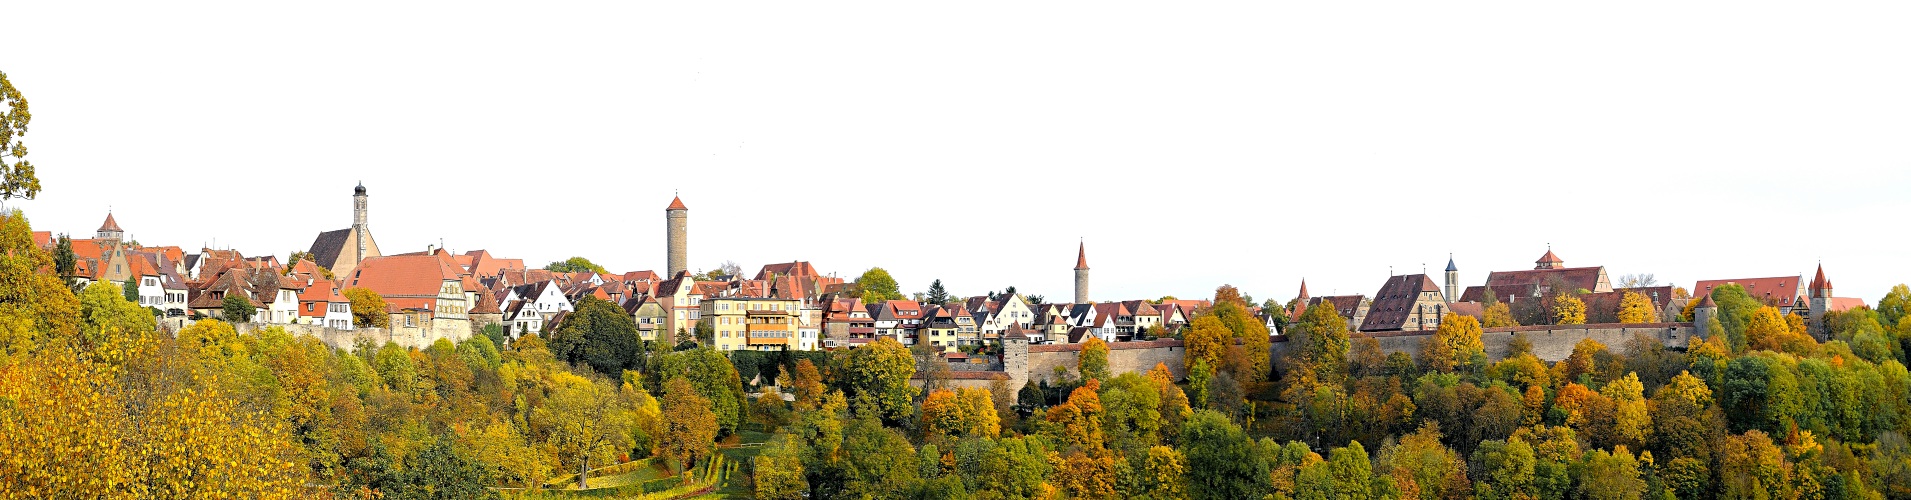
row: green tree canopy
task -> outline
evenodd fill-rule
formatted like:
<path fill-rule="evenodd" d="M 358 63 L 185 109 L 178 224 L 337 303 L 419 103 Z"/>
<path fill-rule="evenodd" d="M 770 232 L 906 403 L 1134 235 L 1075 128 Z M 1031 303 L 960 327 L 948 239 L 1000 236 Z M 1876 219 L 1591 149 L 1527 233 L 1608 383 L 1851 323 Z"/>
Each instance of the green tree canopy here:
<path fill-rule="evenodd" d="M 577 303 L 575 311 L 567 314 L 562 324 L 549 336 L 548 347 L 553 355 L 568 362 L 585 363 L 601 374 L 615 376 L 628 369 L 637 369 L 643 366 L 643 349 L 634 319 L 619 306 L 593 297 L 586 297 Z"/>
<path fill-rule="evenodd" d="M 223 312 L 227 321 L 237 323 L 250 322 L 257 311 L 249 299 L 242 293 L 228 293 L 222 301 Z"/>
<path fill-rule="evenodd" d="M 568 259 L 549 263 L 545 268 L 547 270 L 564 273 L 587 272 L 602 274 L 607 272 L 603 267 L 594 263 L 588 259 L 580 256 L 574 256 Z"/>
<path fill-rule="evenodd" d="M 908 418 L 913 411 L 911 401 L 920 391 L 909 383 L 916 370 L 915 360 L 906 347 L 888 337 L 881 337 L 863 347 L 842 351 L 838 379 L 841 389 L 851 401 L 860 404 L 871 404 L 889 422 L 900 422 Z"/>
<path fill-rule="evenodd" d="M 862 300 L 866 303 L 875 303 L 890 300 L 900 300 L 904 298 L 895 279 L 885 269 L 878 267 L 872 267 L 859 276 L 854 282 L 860 291 Z"/>

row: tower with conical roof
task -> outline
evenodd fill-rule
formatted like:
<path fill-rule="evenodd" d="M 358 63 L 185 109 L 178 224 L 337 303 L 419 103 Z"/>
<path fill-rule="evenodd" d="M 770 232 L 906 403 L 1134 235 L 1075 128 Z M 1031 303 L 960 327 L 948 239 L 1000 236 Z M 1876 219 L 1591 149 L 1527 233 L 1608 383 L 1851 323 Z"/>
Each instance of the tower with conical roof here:
<path fill-rule="evenodd" d="M 1459 299 L 1459 273 L 1451 254 L 1450 254 L 1448 263 L 1445 269 L 1445 289 L 1446 301 L 1450 303 Z"/>
<path fill-rule="evenodd" d="M 1825 320 L 1833 297 L 1833 284 L 1827 279 L 1820 262 L 1815 275 L 1809 286 L 1809 319 L 1808 332 L 1821 343 L 1828 339 L 1828 331 Z"/>
<path fill-rule="evenodd" d="M 1074 269 L 1074 303 L 1079 304 L 1089 303 L 1089 269 L 1085 259 L 1085 242 L 1078 245 L 1078 261 Z"/>
<path fill-rule="evenodd" d="M 1536 270 L 1551 269 L 1556 269 L 1563 268 L 1563 260 L 1553 253 L 1549 245 L 1546 254 L 1536 261 Z"/>
<path fill-rule="evenodd" d="M 96 232 L 96 239 L 105 240 L 110 242 L 116 244 L 123 239 L 123 231 L 117 223 L 112 213 L 110 211 L 102 225 Z"/>
<path fill-rule="evenodd" d="M 667 241 L 667 276 L 674 278 L 680 273 L 687 270 L 687 206 L 681 201 L 680 197 L 673 196 L 673 201 L 666 207 Z"/>
<path fill-rule="evenodd" d="M 358 236 L 356 240 L 357 251 L 354 262 L 361 262 L 368 254 L 368 247 L 370 243 L 368 224 L 368 200 L 367 191 L 361 182 L 355 187 L 354 202 L 354 223 L 352 229 Z"/>

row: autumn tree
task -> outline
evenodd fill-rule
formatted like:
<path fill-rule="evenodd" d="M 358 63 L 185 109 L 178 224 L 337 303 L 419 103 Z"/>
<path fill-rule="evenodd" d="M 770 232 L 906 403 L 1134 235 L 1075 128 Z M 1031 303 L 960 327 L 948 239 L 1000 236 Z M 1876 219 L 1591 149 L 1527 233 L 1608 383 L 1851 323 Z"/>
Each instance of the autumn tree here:
<path fill-rule="evenodd" d="M 32 164 L 24 158 L 28 150 L 18 137 L 26 135 L 31 117 L 27 101 L 7 78 L 4 72 L 0 72 L 0 101 L 5 103 L 5 113 L 0 115 L 0 201 L 16 198 L 32 199 L 39 193 L 41 186 Z"/>
<path fill-rule="evenodd" d="M 1108 365 L 1109 349 L 1107 343 L 1098 337 L 1090 337 L 1083 342 L 1078 361 L 1078 371 L 1083 379 L 1108 380 L 1110 376 Z"/>
<path fill-rule="evenodd" d="M 1785 320 L 1777 308 L 1772 306 L 1762 306 L 1753 311 L 1750 319 L 1744 329 L 1744 337 L 1748 348 L 1755 350 L 1767 350 L 1776 351 L 1781 350 L 1781 343 L 1790 335 L 1790 329 L 1786 324 Z"/>
<path fill-rule="evenodd" d="M 797 500 L 807 498 L 809 487 L 802 465 L 802 445 L 789 434 L 778 434 L 767 443 L 760 454 L 753 459 L 754 481 L 756 498 L 763 500 Z"/>
<path fill-rule="evenodd" d="M 979 388 L 964 388 L 959 390 L 939 389 L 931 392 L 921 404 L 919 427 L 931 442 L 948 443 L 952 438 L 971 437 L 993 437 L 999 432 L 1000 421 L 988 390 Z"/>
<path fill-rule="evenodd" d="M 683 378 L 673 378 L 665 384 L 665 397 L 661 404 L 662 410 L 663 431 L 658 441 L 657 454 L 672 460 L 686 468 L 715 452 L 715 443 L 719 428 L 716 416 L 710 409 L 713 403 L 703 396 L 691 382 Z"/>
<path fill-rule="evenodd" d="M 1450 372 L 1463 364 L 1471 362 L 1475 356 L 1484 356 L 1484 345 L 1481 338 L 1482 330 L 1477 320 L 1470 316 L 1449 312 L 1442 320 L 1434 335 L 1422 341 L 1422 363 L 1432 370 L 1443 372 Z"/>
<path fill-rule="evenodd" d="M 901 300 L 905 297 L 900 291 L 898 283 L 885 269 L 878 267 L 872 267 L 864 272 L 853 282 L 856 286 L 864 303 L 876 303 L 889 300 Z"/>
<path fill-rule="evenodd" d="M 1510 306 L 1502 302 L 1497 302 L 1484 308 L 1483 314 L 1482 325 L 1485 328 L 1491 328 L 1514 327 L 1521 326 L 1514 318 L 1511 311 Z"/>
<path fill-rule="evenodd" d="M 1657 312 L 1649 298 L 1642 294 L 1630 291 L 1625 291 L 1622 296 L 1617 314 L 1617 320 L 1621 323 L 1652 323 L 1657 322 L 1658 318 Z"/>
<path fill-rule="evenodd" d="M 354 287 L 343 290 L 342 294 L 349 300 L 355 328 L 386 328 L 390 327 L 388 305 L 382 296 L 368 289 Z"/>
<path fill-rule="evenodd" d="M 1203 315 L 1195 318 L 1188 328 L 1184 329 L 1182 338 L 1186 351 L 1183 359 L 1186 364 L 1185 369 L 1190 369 L 1198 361 L 1205 361 L 1210 368 L 1222 366 L 1227 356 L 1227 351 L 1231 345 L 1232 335 L 1223 323 L 1212 315 Z"/>
<path fill-rule="evenodd" d="M 1577 325 L 1586 323 L 1586 307 L 1583 301 L 1577 297 L 1570 294 L 1562 294 L 1555 297 L 1553 308 L 1555 324 L 1560 325 Z"/>

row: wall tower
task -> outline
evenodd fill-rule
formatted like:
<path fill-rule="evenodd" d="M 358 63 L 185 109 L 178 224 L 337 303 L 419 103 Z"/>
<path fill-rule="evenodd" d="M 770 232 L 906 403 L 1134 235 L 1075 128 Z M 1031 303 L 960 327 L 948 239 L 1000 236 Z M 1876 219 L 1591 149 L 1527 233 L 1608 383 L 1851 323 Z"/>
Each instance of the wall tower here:
<path fill-rule="evenodd" d="M 1074 303 L 1081 304 L 1089 303 L 1089 269 L 1085 259 L 1085 243 L 1081 243 L 1078 247 L 1078 261 L 1074 269 Z"/>
<path fill-rule="evenodd" d="M 368 210 L 367 206 L 368 200 L 367 191 L 361 182 L 355 187 L 354 202 L 354 222 L 352 228 L 356 234 L 357 253 L 353 263 L 361 261 L 367 256 L 369 239 L 368 234 Z"/>
<path fill-rule="evenodd" d="M 673 197 L 673 201 L 666 209 L 667 231 L 667 276 L 674 278 L 680 273 L 687 270 L 687 208 L 678 197 Z"/>

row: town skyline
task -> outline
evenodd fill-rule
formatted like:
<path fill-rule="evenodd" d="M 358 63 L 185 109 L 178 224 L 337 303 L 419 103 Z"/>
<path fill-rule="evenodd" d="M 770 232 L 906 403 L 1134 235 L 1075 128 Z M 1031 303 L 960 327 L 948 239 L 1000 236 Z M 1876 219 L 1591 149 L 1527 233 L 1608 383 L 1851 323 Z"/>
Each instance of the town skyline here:
<path fill-rule="evenodd" d="M 1522 5 L 1520 14 L 1575 23 L 1508 23 L 1502 7 L 1404 5 L 1378 20 L 1351 6 L 1266 6 L 1160 11 L 1137 7 L 1016 6 L 1017 16 L 937 11 L 938 23 L 863 24 L 854 7 L 769 7 L 738 18 L 705 6 L 609 7 L 592 15 L 397 6 L 325 9 L 128 6 L 105 18 L 71 5 L 23 5 L 17 34 L 35 45 L 0 56 L 0 65 L 33 103 L 32 157 L 48 190 L 37 200 L 12 200 L 41 228 L 86 235 L 112 207 L 137 239 L 183 246 L 207 243 L 281 256 L 350 221 L 347 191 L 360 179 L 373 191 L 373 223 L 391 250 L 484 249 L 541 263 L 581 254 L 614 269 L 663 269 L 658 212 L 677 190 L 696 212 L 690 268 L 805 260 L 843 276 L 881 265 L 914 292 L 936 279 L 965 295 L 1008 286 L 1065 297 L 1075 243 L 1086 240 L 1100 297 L 1204 296 L 1228 282 L 1257 297 L 1291 298 L 1303 277 L 1319 292 L 1371 293 L 1389 274 L 1439 269 L 1451 252 L 1470 284 L 1492 271 L 1524 268 L 1550 244 L 1564 259 L 1687 286 L 1700 279 L 1805 275 L 1822 259 L 1846 295 L 1875 300 L 1911 271 L 1888 221 L 1910 210 L 1911 163 L 1901 141 L 1911 135 L 1910 69 L 1864 62 L 1898 59 L 1911 38 L 1888 22 L 1903 15 L 1656 5 L 1651 16 Z M 246 201 L 215 217 L 211 195 Z M 1774 41 L 1756 26 L 1784 25 L 1796 36 Z M 872 235 L 870 242 L 828 239 L 843 231 Z M 1155 36 L 1131 37 L 1131 25 L 1155 26 Z"/>

